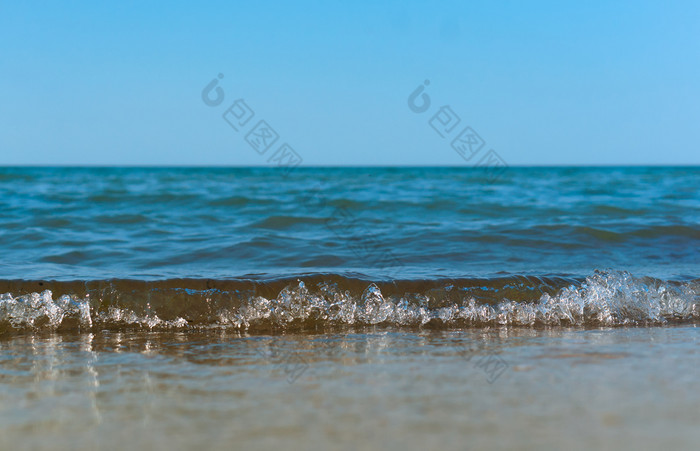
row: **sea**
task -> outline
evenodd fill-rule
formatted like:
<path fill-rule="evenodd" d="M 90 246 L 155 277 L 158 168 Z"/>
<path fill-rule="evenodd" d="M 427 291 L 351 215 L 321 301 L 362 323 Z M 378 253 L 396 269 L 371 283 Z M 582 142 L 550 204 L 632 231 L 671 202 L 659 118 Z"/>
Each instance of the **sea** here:
<path fill-rule="evenodd" d="M 216 167 L 0 167 L 0 450 L 235 449 L 349 450 L 374 449 L 698 449 L 700 429 L 700 167 L 510 167 L 496 175 L 479 167 Z"/>

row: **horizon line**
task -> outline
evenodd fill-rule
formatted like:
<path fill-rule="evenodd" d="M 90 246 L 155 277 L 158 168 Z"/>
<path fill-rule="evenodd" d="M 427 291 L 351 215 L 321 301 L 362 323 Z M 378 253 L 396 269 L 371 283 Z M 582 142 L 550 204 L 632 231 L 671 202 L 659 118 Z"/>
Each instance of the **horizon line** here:
<path fill-rule="evenodd" d="M 274 169 L 290 171 L 300 169 L 353 168 L 360 169 L 405 168 L 476 169 L 490 169 L 485 167 L 458 165 L 309 165 L 297 166 L 291 169 L 283 166 L 261 165 L 233 165 L 163 164 L 0 164 L 0 168 L 93 168 L 97 169 L 120 168 L 164 168 L 225 169 Z M 688 164 L 553 164 L 511 165 L 498 167 L 502 169 L 517 168 L 596 168 L 649 167 L 669 168 L 676 167 L 693 168 L 700 167 L 700 163 L 690 163 Z"/>

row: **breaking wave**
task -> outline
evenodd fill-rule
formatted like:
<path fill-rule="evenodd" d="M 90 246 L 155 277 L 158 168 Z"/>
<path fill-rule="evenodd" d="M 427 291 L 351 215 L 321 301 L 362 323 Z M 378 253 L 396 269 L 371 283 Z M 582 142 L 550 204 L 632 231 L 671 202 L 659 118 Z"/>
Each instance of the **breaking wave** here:
<path fill-rule="evenodd" d="M 235 280 L 173 279 L 153 282 L 129 280 L 58 282 L 50 281 L 0 281 L 0 334 L 30 330 L 159 329 L 195 329 L 222 328 L 253 331 L 260 330 L 311 330 L 328 327 L 368 326 L 450 328 L 504 326 L 576 326 L 589 327 L 664 324 L 675 322 L 696 322 L 700 317 L 700 279 L 685 281 L 666 281 L 649 277 L 635 277 L 629 273 L 609 270 L 596 272 L 585 278 L 519 276 L 485 279 L 449 279 L 384 281 L 376 282 L 338 275 L 320 274 L 272 280 L 241 279 Z"/>

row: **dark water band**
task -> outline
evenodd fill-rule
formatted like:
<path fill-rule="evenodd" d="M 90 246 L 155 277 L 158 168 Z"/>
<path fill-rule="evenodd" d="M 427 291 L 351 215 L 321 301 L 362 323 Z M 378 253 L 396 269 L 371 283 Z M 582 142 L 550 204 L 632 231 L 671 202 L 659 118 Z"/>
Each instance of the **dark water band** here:
<path fill-rule="evenodd" d="M 69 282 L 4 280 L 0 282 L 0 321 L 3 332 L 32 329 L 68 330 L 102 328 L 197 328 L 218 327 L 242 329 L 296 329 L 356 325 L 422 326 L 435 327 L 543 326 L 633 325 L 697 320 L 700 311 L 700 279 L 681 282 L 634 276 L 626 272 L 602 271 L 585 278 L 523 276 L 512 276 L 487 279 L 477 278 L 420 280 L 374 281 L 334 274 L 317 274 L 273 279 L 255 278 L 228 280 L 198 279 L 173 279 L 157 281 L 115 280 L 73 281 Z"/>

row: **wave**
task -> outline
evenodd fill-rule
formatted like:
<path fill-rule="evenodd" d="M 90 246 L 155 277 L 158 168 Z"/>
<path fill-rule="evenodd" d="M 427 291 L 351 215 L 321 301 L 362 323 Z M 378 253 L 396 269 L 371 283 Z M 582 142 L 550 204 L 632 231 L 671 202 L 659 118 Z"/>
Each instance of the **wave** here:
<path fill-rule="evenodd" d="M 536 327 L 543 326 L 578 326 L 585 327 L 650 325 L 680 322 L 697 322 L 700 317 L 700 279 L 685 281 L 666 281 L 650 277 L 635 277 L 626 271 L 598 271 L 586 278 L 519 276 L 492 278 L 375 281 L 335 274 L 316 274 L 274 279 L 255 278 L 227 280 L 197 279 L 173 279 L 157 281 L 120 280 L 58 282 L 10 280 L 0 282 L 0 333 L 13 333 L 30 330 L 64 331 L 114 329 L 197 329 L 218 328 L 244 330 L 313 330 L 329 327 L 367 326 L 450 328 L 506 326 Z"/>

